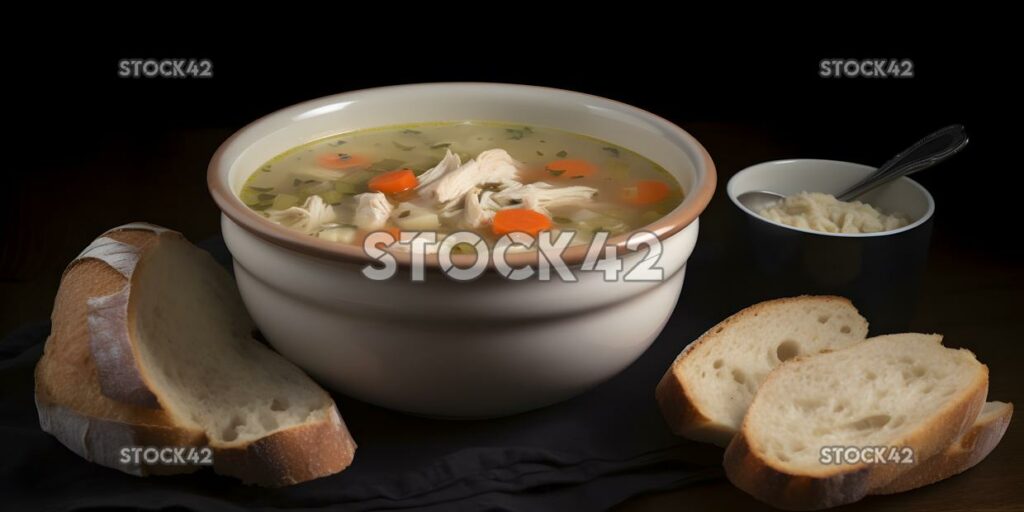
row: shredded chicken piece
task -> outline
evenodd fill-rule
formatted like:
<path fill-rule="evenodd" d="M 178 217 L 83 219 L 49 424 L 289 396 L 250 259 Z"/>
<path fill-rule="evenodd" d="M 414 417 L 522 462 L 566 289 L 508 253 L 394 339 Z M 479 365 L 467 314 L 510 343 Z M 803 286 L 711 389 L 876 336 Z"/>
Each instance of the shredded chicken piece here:
<path fill-rule="evenodd" d="M 469 229 L 475 229 L 490 222 L 493 218 L 495 213 L 495 209 L 485 209 L 482 204 L 481 195 L 488 194 L 487 199 L 490 199 L 490 195 L 494 192 L 485 191 L 480 195 L 479 189 L 473 189 L 465 195 L 465 200 L 463 209 L 462 226 Z"/>
<path fill-rule="evenodd" d="M 503 206 L 521 205 L 523 207 L 547 214 L 547 208 L 571 204 L 582 204 L 590 201 L 597 192 L 595 188 L 584 186 L 555 187 L 545 182 L 537 182 L 517 187 L 510 187 L 493 194 L 492 200 Z"/>
<path fill-rule="evenodd" d="M 384 227 L 392 211 L 392 207 L 383 193 L 379 192 L 365 193 L 354 196 L 357 202 L 353 223 L 360 228 L 366 230 L 377 230 Z"/>
<path fill-rule="evenodd" d="M 417 189 L 423 191 L 429 185 L 449 172 L 459 168 L 462 164 L 461 159 L 458 154 L 452 153 L 450 149 L 446 149 L 446 154 L 437 165 L 418 176 L 418 184 Z"/>
<path fill-rule="evenodd" d="M 332 222 L 338 218 L 333 207 L 324 202 L 320 196 L 314 195 L 307 198 L 301 207 L 293 206 L 283 210 L 267 210 L 268 217 L 275 222 L 301 231 L 307 234 L 312 234 L 320 230 L 323 224 Z"/>
<path fill-rule="evenodd" d="M 439 178 L 431 178 L 435 180 L 420 190 L 421 194 L 430 193 L 438 202 L 448 203 L 454 200 L 463 198 L 465 194 L 478 186 L 487 183 L 501 183 L 512 180 L 516 177 L 520 163 L 513 159 L 505 150 L 496 148 L 481 152 L 475 159 L 470 160 L 453 170 L 446 172 Z"/>

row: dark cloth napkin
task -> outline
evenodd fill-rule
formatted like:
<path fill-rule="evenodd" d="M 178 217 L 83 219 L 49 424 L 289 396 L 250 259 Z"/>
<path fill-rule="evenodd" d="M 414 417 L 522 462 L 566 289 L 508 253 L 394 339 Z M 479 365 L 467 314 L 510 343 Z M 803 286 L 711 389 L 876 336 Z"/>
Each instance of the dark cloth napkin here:
<path fill-rule="evenodd" d="M 431 420 L 390 411 L 340 395 L 334 399 L 359 446 L 353 466 L 339 474 L 283 489 L 268 489 L 246 486 L 205 469 L 191 475 L 139 478 L 86 462 L 39 428 L 33 397 L 33 368 L 41 353 L 50 324 L 28 325 L 6 336 L 0 343 L 0 496 L 6 510 L 73 510 L 118 508 L 152 510 L 429 510 L 527 510 L 532 511 L 605 510 L 634 495 L 682 487 L 722 477 L 720 449 L 683 441 L 669 432 L 653 398 L 657 381 L 683 346 L 730 312 L 734 305 L 711 299 L 720 285 L 708 273 L 722 262 L 713 245 L 705 244 L 690 259 L 683 294 L 664 332 L 637 362 L 613 379 L 576 398 L 546 408 L 506 418 L 476 421 Z M 230 257 L 219 239 L 201 244 L 226 265 Z"/>

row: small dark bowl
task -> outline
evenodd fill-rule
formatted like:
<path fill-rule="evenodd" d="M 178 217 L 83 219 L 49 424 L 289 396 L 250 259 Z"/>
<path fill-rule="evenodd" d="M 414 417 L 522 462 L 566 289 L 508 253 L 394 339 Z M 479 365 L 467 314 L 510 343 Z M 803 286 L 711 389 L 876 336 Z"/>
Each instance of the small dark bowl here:
<path fill-rule="evenodd" d="M 876 169 L 869 166 L 841 161 L 801 159 L 766 162 L 749 167 L 730 178 L 726 193 L 747 220 L 749 247 L 750 279 L 762 296 L 778 297 L 802 294 L 834 294 L 849 297 L 871 324 L 871 334 L 880 334 L 904 330 L 913 316 L 917 301 L 921 276 L 926 265 L 934 208 L 933 198 L 920 184 L 908 178 L 901 178 L 857 199 L 889 213 L 898 212 L 908 216 L 910 224 L 895 230 L 864 234 L 827 233 L 789 226 L 769 220 L 739 203 L 736 197 L 748 191 L 767 190 L 789 195 L 807 191 L 837 194 Z"/>

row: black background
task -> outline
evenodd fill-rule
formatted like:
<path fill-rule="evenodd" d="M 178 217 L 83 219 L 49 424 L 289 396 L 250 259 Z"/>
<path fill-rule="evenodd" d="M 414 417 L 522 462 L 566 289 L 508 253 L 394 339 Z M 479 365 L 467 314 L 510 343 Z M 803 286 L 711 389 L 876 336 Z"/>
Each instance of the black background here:
<path fill-rule="evenodd" d="M 126 154 L 166 135 L 201 128 L 235 129 L 271 111 L 300 101 L 348 90 L 402 83 L 467 80 L 535 84 L 576 90 L 621 100 L 659 114 L 685 127 L 690 123 L 724 123 L 771 134 L 783 157 L 822 157 L 877 164 L 930 131 L 955 122 L 966 124 L 973 142 L 952 165 L 918 176 L 935 196 L 946 235 L 952 234 L 954 243 L 982 247 L 994 257 L 1020 257 L 1022 244 L 1004 223 L 1018 217 L 1014 187 L 1021 164 L 1011 156 L 1021 137 L 1012 129 L 1019 107 L 1016 57 L 1002 41 L 923 38 L 914 44 L 884 45 L 870 43 L 833 45 L 811 39 L 797 43 L 779 43 L 766 36 L 725 44 L 716 38 L 678 39 L 624 34 L 621 40 L 597 42 L 571 37 L 499 37 L 493 48 L 451 41 L 438 45 L 412 38 L 396 48 L 353 36 L 318 44 L 287 36 L 257 45 L 141 44 L 122 43 L 96 47 L 74 45 L 25 57 L 23 78 L 13 84 L 12 107 L 26 127 L 13 154 L 29 168 L 13 165 L 4 169 L 22 188 L 17 194 L 41 194 L 37 179 L 57 180 L 80 171 L 84 163 L 111 157 L 110 141 L 123 142 Z M 117 77 L 117 61 L 123 58 L 209 58 L 213 63 L 213 79 L 134 79 Z M 912 58 L 915 74 L 913 79 L 819 78 L 819 61 L 824 58 Z M 750 141 L 738 136 L 732 152 L 740 155 Z M 179 170 L 201 179 L 205 168 Z"/>
<path fill-rule="evenodd" d="M 15 64 L 7 108 L 14 134 L 1 172 L 13 187 L 0 200 L 0 270 L 2 329 L 46 319 L 63 265 L 102 230 L 127 221 L 147 220 L 179 229 L 195 241 L 217 235 L 216 207 L 204 192 L 206 163 L 219 143 L 242 125 L 279 108 L 328 94 L 381 85 L 441 81 L 487 81 L 541 85 L 587 92 L 632 104 L 670 119 L 705 142 L 723 178 L 758 161 L 777 158 L 828 158 L 877 165 L 928 132 L 956 122 L 966 125 L 972 143 L 951 161 L 914 177 L 934 195 L 937 204 L 932 258 L 965 258 L 976 264 L 1012 269 L 1010 290 L 992 309 L 1005 312 L 1020 295 L 1024 245 L 1020 223 L 1019 95 L 1018 60 L 1009 41 L 957 32 L 918 38 L 913 44 L 828 44 L 810 35 L 794 45 L 764 35 L 741 40 L 728 31 L 705 37 L 684 37 L 674 32 L 626 34 L 598 40 L 588 35 L 523 25 L 515 30 L 433 40 L 411 28 L 383 23 L 373 35 L 348 35 L 344 18 L 312 20 L 339 25 L 336 39 L 306 41 L 304 32 L 272 26 L 218 45 L 194 43 L 138 44 L 127 40 L 98 47 L 76 38 L 50 49 L 23 50 Z M 212 79 L 132 79 L 117 77 L 119 58 L 206 58 L 213 62 Z M 910 58 L 915 65 L 912 79 L 822 78 L 817 73 L 822 58 Z M 709 297 L 709 318 L 719 318 L 739 305 Z M 867 42 L 890 27 L 881 24 L 864 28 L 859 36 Z M 722 178 L 712 208 L 727 209 Z M 379 37 L 401 37 L 401 45 L 380 44 Z"/>

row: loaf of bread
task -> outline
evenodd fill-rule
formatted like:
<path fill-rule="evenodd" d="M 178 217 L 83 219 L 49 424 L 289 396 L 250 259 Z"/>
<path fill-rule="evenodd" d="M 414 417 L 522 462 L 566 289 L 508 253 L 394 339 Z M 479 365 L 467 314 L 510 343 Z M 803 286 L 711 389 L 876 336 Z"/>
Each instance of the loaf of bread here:
<path fill-rule="evenodd" d="M 253 338 L 254 326 L 228 273 L 203 251 L 191 245 L 180 234 L 150 224 L 130 224 L 110 230 L 85 249 L 64 272 L 52 316 L 52 331 L 37 367 L 35 396 L 41 427 L 73 451 L 91 461 L 137 475 L 194 472 L 199 465 L 166 465 L 124 460 L 123 449 L 137 447 L 196 447 L 210 450 L 214 471 L 264 486 L 290 485 L 338 472 L 350 465 L 356 447 L 330 396 L 299 369 Z"/>

